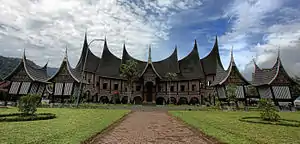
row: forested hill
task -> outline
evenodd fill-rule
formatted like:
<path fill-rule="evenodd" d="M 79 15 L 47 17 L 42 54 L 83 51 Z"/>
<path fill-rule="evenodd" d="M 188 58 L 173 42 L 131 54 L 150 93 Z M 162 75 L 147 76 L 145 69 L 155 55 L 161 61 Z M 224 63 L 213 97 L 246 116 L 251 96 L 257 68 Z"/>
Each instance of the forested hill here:
<path fill-rule="evenodd" d="M 6 76 L 11 72 L 12 72 L 17 65 L 20 61 L 22 59 L 18 58 L 8 57 L 0 56 L 0 78 L 2 78 L 2 79 Z M 54 68 L 48 67 L 47 72 L 48 70 L 48 75 L 52 75 L 56 72 L 57 68 Z M 29 62 L 35 64 L 33 65 L 37 65 L 35 63 L 29 60 L 28 60 Z"/>

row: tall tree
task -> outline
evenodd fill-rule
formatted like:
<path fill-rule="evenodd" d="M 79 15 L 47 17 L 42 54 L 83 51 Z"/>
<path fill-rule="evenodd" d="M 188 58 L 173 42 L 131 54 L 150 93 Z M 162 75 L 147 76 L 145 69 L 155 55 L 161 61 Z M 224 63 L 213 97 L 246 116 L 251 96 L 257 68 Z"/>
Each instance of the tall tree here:
<path fill-rule="evenodd" d="M 230 102 L 228 103 L 233 102 L 234 102 L 236 106 L 237 110 L 239 108 L 238 105 L 236 95 L 237 86 L 233 84 L 229 84 L 226 89 L 227 96 L 227 100 Z"/>
<path fill-rule="evenodd" d="M 165 76 L 168 81 L 169 85 L 170 86 L 171 86 L 171 82 L 175 80 L 177 78 L 177 74 L 175 73 L 168 72 L 168 74 L 167 72 Z M 168 104 L 169 104 L 171 100 L 170 101 L 170 96 L 171 92 L 169 90 L 168 99 Z"/>
<path fill-rule="evenodd" d="M 133 84 L 138 78 L 137 62 L 133 60 L 127 60 L 126 63 L 121 65 L 120 69 L 121 73 L 120 76 L 125 79 L 127 80 L 127 86 L 129 91 L 128 102 L 129 103 L 131 99 L 132 94 L 132 90 Z"/>

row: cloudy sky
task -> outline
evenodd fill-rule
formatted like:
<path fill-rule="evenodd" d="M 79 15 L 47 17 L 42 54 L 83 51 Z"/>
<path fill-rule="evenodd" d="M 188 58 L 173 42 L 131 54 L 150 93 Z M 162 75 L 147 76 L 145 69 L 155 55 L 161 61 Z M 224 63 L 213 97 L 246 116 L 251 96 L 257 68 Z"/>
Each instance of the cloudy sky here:
<path fill-rule="evenodd" d="M 96 38 L 107 38 L 109 49 L 120 58 L 122 54 L 122 43 L 126 43 L 129 53 L 139 59 L 146 60 L 148 46 L 151 45 L 153 60 L 160 60 L 168 57 L 177 44 L 179 58 L 182 58 L 192 50 L 194 38 L 198 43 L 200 56 L 205 57 L 210 51 L 213 45 L 215 35 L 218 35 L 221 52 L 221 57 L 224 67 L 228 67 L 229 57 L 229 49 L 233 46 L 235 59 L 239 68 L 248 79 L 253 69 L 252 59 L 254 58 L 260 67 L 265 68 L 272 66 L 276 57 L 278 47 L 280 47 L 282 60 L 288 72 L 293 75 L 300 74 L 300 0 L 0 0 L 0 54 L 4 56 L 21 57 L 22 51 L 26 48 L 27 57 L 42 66 L 49 60 L 50 67 L 58 67 L 63 57 L 65 47 L 68 46 L 68 51 L 70 62 L 74 66 L 79 58 L 84 37 L 84 32 L 87 31 L 89 41 Z M 92 51 L 100 57 L 104 42 L 93 42 L 91 46 Z"/>

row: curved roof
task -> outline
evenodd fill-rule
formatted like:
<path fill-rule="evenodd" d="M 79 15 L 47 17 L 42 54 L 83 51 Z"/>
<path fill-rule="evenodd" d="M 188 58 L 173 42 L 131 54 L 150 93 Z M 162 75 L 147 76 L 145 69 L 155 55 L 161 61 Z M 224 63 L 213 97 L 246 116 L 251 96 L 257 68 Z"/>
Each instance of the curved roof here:
<path fill-rule="evenodd" d="M 81 77 L 81 72 L 79 71 L 75 68 L 75 69 L 72 68 L 68 60 L 67 55 L 67 49 L 66 52 L 62 62 L 59 68 L 54 75 L 49 78 L 48 81 L 53 81 L 53 80 L 57 75 L 58 77 L 58 74 L 65 70 L 67 71 L 67 72 L 74 80 L 75 81 L 79 83 L 82 78 Z M 84 80 L 83 82 L 85 82 Z"/>
<path fill-rule="evenodd" d="M 127 60 L 132 60 L 136 62 L 137 62 L 137 68 L 140 72 L 141 74 L 142 72 L 142 71 L 145 67 L 147 64 L 148 63 L 137 59 L 136 59 L 130 55 L 126 49 L 125 43 L 123 46 L 123 52 L 121 62 L 123 64 L 125 64 Z"/>
<path fill-rule="evenodd" d="M 173 52 L 170 56 L 165 59 L 160 61 L 152 62 L 153 66 L 159 75 L 163 77 L 169 72 L 174 73 L 179 73 L 180 71 L 178 61 L 177 52 L 177 48 L 176 46 Z"/>
<path fill-rule="evenodd" d="M 193 79 L 204 78 L 205 76 L 200 59 L 198 52 L 197 44 L 196 39 L 194 45 L 194 46 L 192 50 L 187 56 L 180 60 L 179 61 L 179 66 L 180 70 L 179 79 Z"/>
<path fill-rule="evenodd" d="M 85 35 L 82 51 L 80 58 L 75 68 L 76 69 L 79 71 L 82 71 L 83 69 L 84 62 L 86 61 L 85 68 L 84 70 L 88 72 L 95 72 L 97 69 L 99 61 L 100 63 L 100 58 L 94 55 L 91 51 L 88 46 L 87 37 L 86 33 Z M 86 59 L 85 61 L 85 57 L 86 55 Z"/>
<path fill-rule="evenodd" d="M 112 77 L 116 78 L 120 78 L 120 71 L 121 59 L 116 56 L 110 52 L 109 48 L 108 50 L 106 39 L 105 38 L 104 46 L 102 54 L 102 56 L 99 63 L 97 68 L 96 73 L 97 74 L 101 76 Z"/>
<path fill-rule="evenodd" d="M 253 75 L 252 82 L 253 85 L 256 86 L 265 85 L 269 85 L 273 83 L 278 76 L 282 75 L 289 80 L 289 81 L 294 82 L 294 81 L 288 74 L 284 68 L 281 61 L 280 57 L 280 53 L 278 51 L 278 55 L 276 60 L 272 68 L 268 69 L 263 69 L 259 68 L 255 62 L 254 63 L 255 67 L 255 71 Z"/>
<path fill-rule="evenodd" d="M 204 72 L 206 75 L 215 74 L 216 74 L 216 70 L 217 64 L 221 66 L 223 69 L 223 65 L 222 65 L 219 53 L 219 49 L 218 44 L 217 36 L 216 36 L 214 45 L 212 50 L 211 51 L 207 56 L 202 59 L 201 60 L 201 64 L 202 62 Z"/>
<path fill-rule="evenodd" d="M 231 49 L 231 58 L 230 63 L 227 70 L 225 71 L 223 67 L 219 64 L 218 59 L 217 59 L 216 76 L 215 80 L 212 82 L 211 86 L 220 85 L 224 84 L 224 82 L 226 82 L 231 75 L 235 73 L 236 75 L 237 73 L 238 78 L 244 83 L 242 84 L 248 85 L 249 83 L 243 76 L 239 71 L 235 63 L 233 55 L 233 51 Z"/>
<path fill-rule="evenodd" d="M 10 79 L 14 74 L 24 69 L 28 77 L 33 81 L 43 82 L 46 83 L 48 78 L 47 71 L 47 63 L 44 67 L 40 67 L 31 62 L 29 62 L 26 58 L 25 54 L 25 50 L 24 50 L 22 59 L 18 65 L 16 67 L 5 79 L 6 80 Z"/>

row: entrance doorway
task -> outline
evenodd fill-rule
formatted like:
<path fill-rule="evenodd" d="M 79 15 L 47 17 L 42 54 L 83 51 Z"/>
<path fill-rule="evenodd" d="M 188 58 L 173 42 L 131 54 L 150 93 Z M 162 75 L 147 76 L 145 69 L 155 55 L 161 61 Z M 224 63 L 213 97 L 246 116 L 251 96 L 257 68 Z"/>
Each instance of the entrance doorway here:
<path fill-rule="evenodd" d="M 153 83 L 151 82 L 147 82 L 146 85 L 146 90 L 147 88 L 146 95 L 146 101 L 148 102 L 152 102 L 153 101 L 152 97 L 153 91 Z"/>

